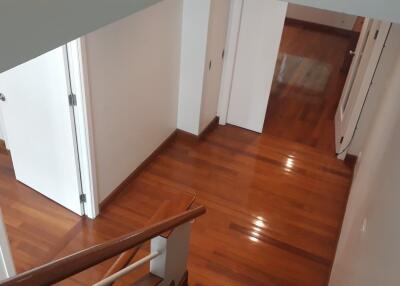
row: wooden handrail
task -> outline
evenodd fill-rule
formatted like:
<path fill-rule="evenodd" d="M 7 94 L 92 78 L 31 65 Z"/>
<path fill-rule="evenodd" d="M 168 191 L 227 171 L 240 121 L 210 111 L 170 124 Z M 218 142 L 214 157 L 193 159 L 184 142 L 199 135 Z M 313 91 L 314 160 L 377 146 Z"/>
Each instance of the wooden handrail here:
<path fill-rule="evenodd" d="M 204 206 L 199 206 L 175 216 L 157 223 L 150 227 L 147 227 L 102 244 L 97 245 L 68 256 L 18 275 L 2 282 L 0 286 L 16 286 L 49 285 L 56 283 L 82 271 L 98 264 L 127 250 L 135 247 L 151 239 L 160 235 L 169 230 L 192 220 L 204 214 L 206 210 Z"/>

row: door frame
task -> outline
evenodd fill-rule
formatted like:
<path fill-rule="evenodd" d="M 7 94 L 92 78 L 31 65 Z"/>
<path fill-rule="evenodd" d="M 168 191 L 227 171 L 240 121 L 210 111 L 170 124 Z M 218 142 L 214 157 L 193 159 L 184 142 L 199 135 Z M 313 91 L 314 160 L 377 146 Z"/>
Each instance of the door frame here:
<path fill-rule="evenodd" d="M 74 116 L 76 132 L 76 147 L 79 163 L 79 169 L 82 189 L 82 193 L 86 196 L 86 203 L 84 203 L 84 211 L 85 215 L 92 219 L 96 218 L 99 213 L 99 204 L 97 184 L 96 169 L 93 129 L 91 106 L 90 88 L 86 60 L 87 59 L 85 42 L 84 38 L 80 38 L 66 44 L 66 49 L 70 79 L 71 92 L 76 96 L 76 105 L 72 107 L 74 111 Z"/>
<path fill-rule="evenodd" d="M 370 89 L 384 48 L 391 25 L 390 22 L 381 21 L 379 31 L 377 36 L 369 58 L 368 59 L 362 58 L 361 61 L 368 60 L 364 76 L 360 79 L 362 80 L 360 88 L 356 96 L 354 106 L 350 111 L 347 128 L 341 135 L 343 139 L 340 145 L 341 149 L 337 151 L 337 159 L 344 160 L 347 154 L 356 133 L 363 109 L 367 100 Z M 336 116 L 341 116 L 340 111 L 344 93 L 343 92 L 336 111 L 335 122 L 335 132 L 337 132 L 336 121 Z M 350 103 L 351 97 L 351 89 L 348 100 Z M 356 71 L 355 77 L 357 81 L 358 75 Z M 369 33 L 376 33 L 372 29 Z M 380 20 L 370 19 L 374 22 Z M 337 134 L 335 134 L 335 145 L 336 141 Z"/>
<path fill-rule="evenodd" d="M 86 202 L 81 205 L 82 213 L 93 220 L 99 213 L 99 205 L 97 188 L 96 167 L 94 153 L 92 115 L 90 107 L 90 100 L 89 79 L 88 79 L 85 61 L 86 59 L 84 39 L 81 38 L 70 42 L 63 46 L 64 60 L 66 79 L 68 87 L 68 94 L 74 94 L 76 97 L 76 105 L 70 107 L 70 115 L 72 127 L 74 131 L 73 138 L 75 153 L 77 160 L 76 168 L 79 181 L 80 193 L 86 196 Z M 1 123 L 4 136 L 4 140 L 8 150 L 7 130 L 2 119 Z M 0 116 L 3 117 L 2 111 L 2 107 L 0 104 Z"/>
<path fill-rule="evenodd" d="M 218 107 L 219 125 L 226 125 L 227 121 L 229 106 L 236 60 L 236 59 L 240 30 L 244 0 L 231 0 L 228 25 L 227 30 L 226 40 L 225 47 L 225 55 L 222 73 L 221 81 L 221 85 L 218 103 Z"/>

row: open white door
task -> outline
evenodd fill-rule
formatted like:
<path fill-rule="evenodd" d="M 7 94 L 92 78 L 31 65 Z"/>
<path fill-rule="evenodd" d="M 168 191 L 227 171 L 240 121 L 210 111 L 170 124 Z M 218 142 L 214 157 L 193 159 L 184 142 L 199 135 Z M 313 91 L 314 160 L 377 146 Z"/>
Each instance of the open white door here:
<path fill-rule="evenodd" d="M 4 94 L 6 101 L 1 103 L 7 134 L 7 139 L 17 180 L 30 187 L 79 215 L 83 215 L 83 209 L 80 202 L 81 187 L 80 183 L 78 159 L 75 136 L 74 119 L 69 101 L 70 88 L 65 47 L 61 47 L 10 70 L 0 74 L 0 93 Z"/>
<path fill-rule="evenodd" d="M 337 110 L 335 117 L 335 140 L 336 152 L 340 159 L 344 159 L 348 148 L 350 144 L 356 128 L 358 121 L 361 112 L 367 95 L 383 48 L 389 31 L 390 24 L 380 21 L 374 21 L 366 19 L 363 26 L 350 69 Z"/>
<path fill-rule="evenodd" d="M 236 55 L 227 118 L 228 123 L 244 128 L 258 132 L 262 132 L 271 87 L 273 79 L 276 62 L 279 50 L 287 7 L 287 3 L 282 1 L 274 0 L 251 0 L 243 2 L 240 24 Z"/>

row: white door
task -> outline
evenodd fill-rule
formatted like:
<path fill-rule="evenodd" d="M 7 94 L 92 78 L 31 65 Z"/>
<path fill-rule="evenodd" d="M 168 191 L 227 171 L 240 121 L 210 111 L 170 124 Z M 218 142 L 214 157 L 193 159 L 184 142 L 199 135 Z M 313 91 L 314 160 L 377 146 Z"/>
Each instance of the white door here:
<path fill-rule="evenodd" d="M 350 69 L 342 94 L 335 117 L 335 140 L 336 152 L 340 159 L 344 159 L 348 148 L 354 135 L 355 129 L 367 95 L 371 82 L 389 31 L 390 24 L 388 23 L 366 19 L 363 26 Z"/>
<path fill-rule="evenodd" d="M 216 0 L 211 2 L 211 11 L 209 27 L 209 31 L 207 53 L 207 64 L 205 76 L 204 93 L 202 100 L 202 111 L 200 125 L 200 132 L 202 132 L 215 117 L 217 113 L 218 105 L 218 99 L 220 91 L 224 52 L 230 7 L 230 0 Z"/>
<path fill-rule="evenodd" d="M 80 201 L 80 186 L 79 171 L 76 148 L 74 120 L 68 98 L 70 87 L 66 61 L 65 47 L 60 47 L 28 62 L 0 74 L 0 91 L 6 98 L 6 102 L 1 102 L 7 135 L 7 141 L 11 154 L 16 177 L 19 181 L 74 212 L 82 216 L 83 211 Z"/>
<path fill-rule="evenodd" d="M 249 0 L 243 2 L 241 21 L 230 97 L 227 119 L 228 123 L 244 128 L 258 132 L 262 132 L 271 87 L 277 58 L 279 50 L 287 7 L 287 3 L 282 1 L 272 0 Z"/>

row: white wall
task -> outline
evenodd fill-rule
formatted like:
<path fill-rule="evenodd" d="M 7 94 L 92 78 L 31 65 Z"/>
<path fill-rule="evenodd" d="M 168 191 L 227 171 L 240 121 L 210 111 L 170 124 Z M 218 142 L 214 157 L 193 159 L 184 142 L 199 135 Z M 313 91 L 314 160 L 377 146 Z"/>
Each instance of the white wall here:
<path fill-rule="evenodd" d="M 222 55 L 225 45 L 227 24 L 229 16 L 230 0 L 184 0 L 183 10 L 181 67 L 180 88 L 178 120 L 178 128 L 195 135 L 199 135 L 217 115 L 219 93 L 220 89 L 222 69 L 223 65 Z M 208 64 L 211 63 L 211 69 Z"/>
<path fill-rule="evenodd" d="M 104 199 L 134 170 L 176 129 L 179 86 L 181 29 L 182 11 L 182 0 L 164 0 L 158 4 L 92 33 L 86 36 L 87 57 L 91 95 L 91 105 L 94 129 L 94 139 L 98 185 L 100 201 Z"/>
<path fill-rule="evenodd" d="M 10 68 L 79 37 L 100 27 L 160 1 L 161 0 L 114 0 L 111 5 L 109 0 L 88 0 L 84 1 L 78 0 L 54 0 L 50 1 L 36 0 L 26 1 L 4 0 L 0 2 L 0 38 L 3 46 L 0 52 L 0 72 Z M 400 2 L 395 0 L 351 0 L 347 1 L 327 0 L 288 0 L 289 2 L 358 15 L 366 16 L 391 21 L 400 21 Z M 203 0 L 197 2 L 210 1 Z"/>
<path fill-rule="evenodd" d="M 204 79 L 204 74 L 206 66 L 207 45 L 209 25 L 211 0 L 183 0 L 182 39 L 181 68 L 179 104 L 178 124 L 178 128 L 187 132 L 198 135 L 199 131 L 201 110 Z"/>
<path fill-rule="evenodd" d="M 4 71 L 62 45 L 98 28 L 136 12 L 160 1 L 161 0 L 112 0 L 87 0 L 83 1 L 79 0 L 53 0 L 49 1 L 37 0 L 24 1 L 6 0 L 0 1 L 0 37 L 1 41 L 0 60 L 0 72 Z"/>
<path fill-rule="evenodd" d="M 347 14 L 343 13 L 339 13 L 326 10 L 323 10 L 305 6 L 293 4 L 289 4 L 287 11 L 287 17 L 290 18 L 324 25 L 339 28 L 348 30 L 352 30 L 355 22 L 357 18 L 357 16 Z"/>
<path fill-rule="evenodd" d="M 400 96 L 400 83 L 398 79 L 400 75 L 400 25 L 394 25 L 391 31 L 382 57 L 377 70 L 377 76 L 373 82 L 379 81 L 381 99 L 376 111 L 373 122 L 369 127 L 368 135 L 362 150 L 363 154 L 360 160 L 351 190 L 341 235 L 331 277 L 330 286 L 351 286 L 400 285 L 400 277 L 398 273 L 398 265 L 400 265 L 400 226 L 398 222 L 400 215 L 400 178 L 399 174 L 400 166 Z"/>

